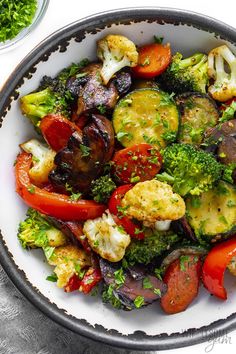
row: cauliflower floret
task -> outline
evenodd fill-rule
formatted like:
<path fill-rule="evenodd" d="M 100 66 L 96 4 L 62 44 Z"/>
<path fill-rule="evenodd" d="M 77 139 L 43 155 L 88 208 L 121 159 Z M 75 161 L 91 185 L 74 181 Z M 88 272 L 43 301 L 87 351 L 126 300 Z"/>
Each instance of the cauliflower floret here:
<path fill-rule="evenodd" d="M 56 154 L 56 152 L 51 149 L 37 140 L 36 139 L 32 139 L 20 145 L 22 149 L 26 152 L 31 153 L 33 156 L 32 160 L 33 162 L 33 167 L 30 169 L 29 174 L 32 181 L 34 183 L 37 185 L 40 185 L 48 181 L 48 176 L 49 172 L 53 169 L 54 165 L 54 158 Z"/>
<path fill-rule="evenodd" d="M 124 231 L 120 231 L 118 226 L 114 221 L 110 213 L 108 211 L 102 215 L 102 217 L 91 220 L 87 220 L 84 224 L 83 231 L 87 238 L 91 248 L 103 258 L 109 261 L 114 262 L 118 262 L 124 257 L 125 251 L 129 244 L 131 240 L 129 235 Z"/>
<path fill-rule="evenodd" d="M 52 255 L 48 260 L 48 264 L 56 266 L 54 271 L 58 278 L 57 282 L 57 286 L 61 288 L 67 285 L 69 280 L 76 272 L 76 268 L 82 269 L 91 265 L 91 260 L 89 255 L 85 253 L 85 251 L 73 245 L 68 245 L 66 246 L 56 247 Z"/>
<path fill-rule="evenodd" d="M 101 70 L 101 76 L 104 83 L 106 85 L 114 74 L 121 69 L 126 66 L 133 67 L 137 65 L 138 61 L 138 53 L 135 45 L 132 41 L 125 37 L 121 35 L 107 35 L 107 36 L 98 41 L 97 51 L 97 55 L 99 59 L 103 61 L 103 66 Z"/>
<path fill-rule="evenodd" d="M 228 265 L 228 268 L 231 274 L 235 276 L 236 276 L 236 256 L 234 257 L 233 257 Z"/>
<path fill-rule="evenodd" d="M 236 96 L 236 57 L 226 45 L 223 45 L 218 47 L 211 50 L 208 56 L 208 73 L 209 77 L 215 80 L 213 85 L 208 88 L 208 91 L 214 99 L 223 102 L 228 100 L 235 96 Z M 229 72 L 225 72 L 225 65 L 228 65 Z"/>
<path fill-rule="evenodd" d="M 154 223 L 159 220 L 176 220 L 184 216 L 185 212 L 185 205 L 184 201 L 178 194 L 174 193 L 171 187 L 167 184 L 154 179 L 152 180 L 138 183 L 131 189 L 127 192 L 121 202 L 122 207 L 124 207 L 125 211 L 125 215 L 131 218 L 135 218 L 146 223 Z"/>

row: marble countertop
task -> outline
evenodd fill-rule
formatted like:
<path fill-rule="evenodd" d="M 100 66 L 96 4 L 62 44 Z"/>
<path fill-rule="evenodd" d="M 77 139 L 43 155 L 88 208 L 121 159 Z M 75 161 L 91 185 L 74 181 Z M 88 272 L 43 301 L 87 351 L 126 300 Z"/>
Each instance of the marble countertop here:
<path fill-rule="evenodd" d="M 0 354 L 94 354 L 98 353 L 107 354 L 129 353 L 135 354 L 137 352 L 118 349 L 94 342 L 75 334 L 52 321 L 26 300 L 20 292 L 16 289 L 0 266 L 0 317 L 1 321 L 0 328 Z M 148 0 L 144 1 L 140 0 L 119 0 L 119 4 L 114 4 L 107 0 L 102 0 L 98 3 L 93 0 L 86 0 L 85 4 L 77 0 L 57 1 L 59 0 L 51 0 L 46 14 L 39 27 L 32 32 L 19 46 L 7 52 L 0 54 L 0 88 L 14 68 L 29 51 L 43 39 L 57 29 L 65 25 L 78 19 L 94 13 L 118 7 L 147 6 L 154 6 L 177 7 L 207 14 L 220 20 L 235 26 L 235 12 L 231 1 L 226 0 L 223 8 L 221 3 L 202 0 L 191 2 L 187 0 L 180 0 L 177 2 L 174 0 Z M 168 354 L 175 353 L 204 353 L 213 352 L 214 354 L 221 353 L 223 349 L 227 350 L 227 354 L 235 353 L 236 345 L 236 332 L 229 334 L 229 341 L 219 340 L 215 343 L 205 343 L 193 347 L 167 351 Z"/>

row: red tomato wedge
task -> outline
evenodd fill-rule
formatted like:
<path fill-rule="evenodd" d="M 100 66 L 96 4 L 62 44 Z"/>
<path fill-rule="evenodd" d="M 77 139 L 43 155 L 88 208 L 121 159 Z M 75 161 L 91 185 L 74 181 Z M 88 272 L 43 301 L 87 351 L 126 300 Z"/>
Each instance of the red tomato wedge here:
<path fill-rule="evenodd" d="M 16 187 L 16 191 L 21 197 L 27 205 L 44 214 L 49 215 L 64 220 L 70 220 L 83 221 L 89 219 L 93 219 L 101 216 L 106 209 L 106 205 L 100 204 L 90 200 L 84 200 L 72 201 L 68 196 L 61 194 L 49 192 L 32 184 L 29 175 L 29 171 L 32 164 L 32 158 L 31 154 L 23 152 L 24 153 L 19 154 L 17 158 L 15 167 Z"/>
<path fill-rule="evenodd" d="M 53 150 L 57 152 L 62 149 L 66 146 L 71 135 L 76 131 L 80 133 L 81 135 L 81 131 L 79 127 L 75 124 L 71 122 L 66 118 L 59 114 L 49 114 L 42 119 L 40 125 L 40 129 L 44 138 L 49 145 Z"/>
<path fill-rule="evenodd" d="M 140 48 L 139 49 L 139 54 L 138 65 L 132 68 L 132 71 L 135 77 L 151 79 L 165 71 L 165 70 L 170 63 L 171 59 L 171 50 L 169 44 L 164 45 L 162 44 L 153 43 L 153 44 L 146 45 Z"/>
<path fill-rule="evenodd" d="M 128 184 L 118 187 L 112 194 L 108 204 L 109 211 L 113 214 L 114 222 L 115 220 L 116 224 L 124 228 L 124 229 L 131 237 L 139 239 L 143 239 L 144 238 L 144 234 L 141 229 L 140 225 L 138 223 L 134 223 L 134 221 L 125 216 L 125 212 L 122 213 L 120 208 L 121 206 L 121 201 L 124 196 L 133 186 L 132 184 Z"/>
<path fill-rule="evenodd" d="M 202 270 L 202 278 L 204 285 L 210 293 L 223 300 L 227 300 L 227 293 L 224 287 L 224 273 L 228 264 L 231 260 L 236 254 L 236 235 L 234 237 L 213 247 L 207 256 L 204 262 Z"/>
<path fill-rule="evenodd" d="M 113 173 L 115 177 L 119 180 L 119 182 L 124 184 L 131 183 L 135 183 L 153 179 L 158 172 L 160 171 L 162 163 L 162 156 L 156 148 L 149 144 L 141 143 L 143 144 L 137 144 L 127 148 L 120 150 L 116 152 L 113 158 Z"/>

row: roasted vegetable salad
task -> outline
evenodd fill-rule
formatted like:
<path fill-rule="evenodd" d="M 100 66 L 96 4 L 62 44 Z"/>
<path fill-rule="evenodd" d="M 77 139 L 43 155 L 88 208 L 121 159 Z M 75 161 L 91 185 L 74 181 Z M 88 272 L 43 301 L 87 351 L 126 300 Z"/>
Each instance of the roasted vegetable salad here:
<path fill-rule="evenodd" d="M 34 126 L 39 137 L 22 143 L 15 163 L 16 191 L 29 207 L 25 220 L 19 224 L 18 239 L 25 250 L 41 248 L 53 272 L 46 279 L 54 282 L 66 292 L 78 291 L 87 294 L 100 294 L 104 302 L 118 309 L 130 310 L 139 309 L 157 301 L 165 313 L 174 314 L 185 310 L 197 296 L 201 282 L 213 295 L 226 300 L 227 294 L 223 284 L 224 271 L 228 267 L 231 273 L 235 276 L 236 238 L 236 97 L 236 57 L 225 44 L 207 53 L 194 53 L 186 59 L 181 53 L 172 53 L 170 43 L 164 43 L 155 35 L 152 43 L 139 47 L 128 38 L 115 34 L 109 34 L 97 42 L 97 61 L 91 63 L 86 59 L 63 70 L 54 78 L 43 77 L 38 89 L 20 98 L 20 105 L 22 112 Z M 221 69 L 228 65 L 227 73 Z"/>

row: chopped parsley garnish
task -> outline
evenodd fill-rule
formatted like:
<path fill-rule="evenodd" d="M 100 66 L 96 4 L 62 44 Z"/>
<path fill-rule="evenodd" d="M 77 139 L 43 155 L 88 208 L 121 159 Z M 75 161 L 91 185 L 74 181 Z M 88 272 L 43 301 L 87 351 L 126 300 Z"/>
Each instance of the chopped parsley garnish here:
<path fill-rule="evenodd" d="M 54 273 L 52 273 L 52 274 L 46 277 L 46 280 L 53 282 L 57 282 L 58 278 L 56 274 Z"/>
<path fill-rule="evenodd" d="M 235 207 L 236 206 L 236 202 L 232 201 L 234 200 L 229 200 L 227 203 L 227 207 L 232 208 L 230 207 Z"/>
<path fill-rule="evenodd" d="M 82 157 L 86 157 L 90 156 L 91 147 L 90 149 L 88 146 L 81 144 L 79 145 L 81 146 L 79 146 L 82 153 L 81 157 L 82 155 Z"/>
<path fill-rule="evenodd" d="M 77 201 L 81 198 L 82 194 L 83 193 L 72 193 L 70 197 L 70 200 L 75 201 Z"/>
<path fill-rule="evenodd" d="M 130 180 L 131 183 L 136 183 L 140 181 L 140 177 L 138 176 L 133 176 L 135 177 L 131 177 Z"/>
<path fill-rule="evenodd" d="M 75 201 L 79 200 L 81 198 L 82 194 L 83 193 L 74 193 L 73 191 L 73 187 L 72 187 L 67 183 L 66 182 L 65 187 L 67 192 L 71 193 L 70 198 L 69 196 L 70 200 Z"/>
<path fill-rule="evenodd" d="M 128 205 L 123 207 L 121 206 L 117 206 L 117 210 L 119 215 L 118 216 L 118 217 L 122 217 L 126 215 L 127 209 L 130 207 Z"/>
<path fill-rule="evenodd" d="M 139 308 L 143 306 L 144 304 L 144 297 L 139 295 L 139 296 L 136 297 L 134 301 L 134 304 L 136 308 Z"/>
<path fill-rule="evenodd" d="M 95 240 L 93 244 L 93 245 L 95 248 L 99 246 L 99 240 Z"/>
<path fill-rule="evenodd" d="M 189 260 L 189 256 L 182 255 L 181 257 L 180 255 L 180 269 L 181 271 L 185 271 L 186 269 L 186 263 L 188 263 L 190 259 Z"/>
<path fill-rule="evenodd" d="M 159 268 L 155 268 L 154 272 L 157 278 L 162 281 L 163 269 Z"/>
<path fill-rule="evenodd" d="M 153 286 L 149 278 L 147 277 L 146 276 L 143 280 L 143 285 L 142 283 L 143 289 L 149 289 L 153 288 Z"/>
<path fill-rule="evenodd" d="M 106 111 L 106 107 L 103 105 L 101 104 L 97 106 L 98 111 L 102 114 L 104 114 Z"/>
<path fill-rule="evenodd" d="M 81 270 L 81 265 L 79 263 L 75 263 L 74 266 L 75 271 L 79 278 L 82 279 L 83 279 L 84 275 L 86 271 L 84 270 L 85 269 Z"/>
<path fill-rule="evenodd" d="M 34 194 L 35 192 L 35 187 L 32 185 L 30 185 L 27 189 L 29 193 Z"/>
<path fill-rule="evenodd" d="M 116 285 L 121 286 L 124 284 L 125 280 L 125 276 L 122 268 L 120 268 L 120 269 L 114 272 L 115 281 Z"/>
<path fill-rule="evenodd" d="M 163 37 L 159 37 L 155 35 L 154 34 L 154 39 L 155 43 L 160 44 L 162 44 L 164 39 Z"/>
<path fill-rule="evenodd" d="M 133 136 L 132 134 L 127 132 L 121 131 L 119 131 L 116 136 L 117 140 L 120 141 L 125 138 L 129 139 L 127 140 L 132 140 Z"/>
<path fill-rule="evenodd" d="M 54 253 L 55 247 L 54 247 L 47 246 L 43 248 L 45 255 L 48 260 L 52 258 L 50 257 L 52 257 Z"/>
<path fill-rule="evenodd" d="M 167 131 L 165 132 L 160 136 L 165 140 L 165 141 L 170 143 L 175 141 L 176 139 L 176 132 L 174 131 Z"/>
<path fill-rule="evenodd" d="M 161 290 L 157 288 L 155 288 L 153 292 L 155 292 L 153 293 L 161 297 Z"/>

